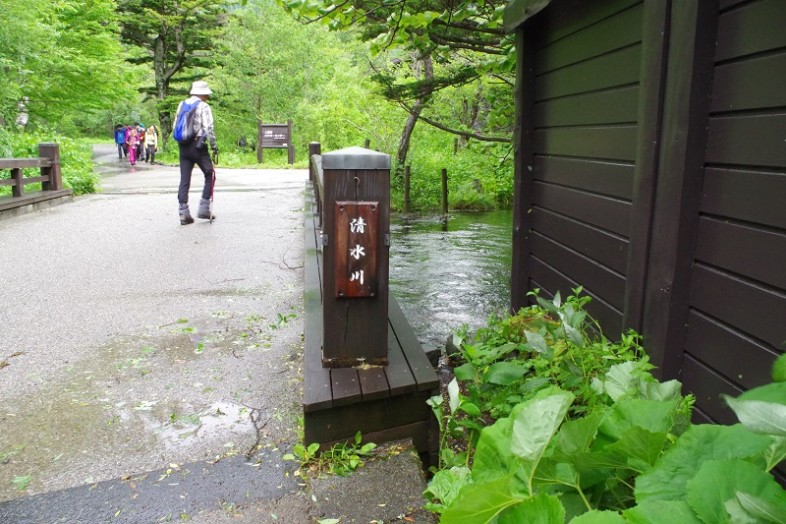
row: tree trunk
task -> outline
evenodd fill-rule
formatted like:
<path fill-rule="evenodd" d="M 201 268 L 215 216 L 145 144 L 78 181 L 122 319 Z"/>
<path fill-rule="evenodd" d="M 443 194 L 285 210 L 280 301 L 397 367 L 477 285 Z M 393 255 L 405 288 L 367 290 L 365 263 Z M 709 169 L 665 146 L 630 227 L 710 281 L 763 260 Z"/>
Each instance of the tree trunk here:
<path fill-rule="evenodd" d="M 427 103 L 431 93 L 430 88 L 429 91 L 423 93 L 415 101 L 406 122 L 401 136 L 397 153 L 397 161 L 395 174 L 402 177 L 410 145 L 410 141 L 412 133 L 423 109 Z M 430 55 L 426 54 L 421 56 L 416 59 L 413 65 L 416 77 L 424 76 L 427 80 L 432 80 L 434 76 L 433 71 L 433 65 Z"/>
<path fill-rule="evenodd" d="M 169 77 L 167 77 L 165 53 L 165 42 L 163 37 L 159 36 L 155 41 L 154 50 L 154 57 L 153 61 L 156 92 L 156 98 L 158 102 L 158 117 L 162 133 L 163 145 L 165 148 L 172 129 L 172 116 L 169 111 L 165 109 L 161 103 L 168 96 L 169 88 Z"/>
<path fill-rule="evenodd" d="M 472 105 L 470 106 L 469 101 L 465 98 L 463 103 L 464 109 L 461 122 L 474 132 L 479 131 L 479 125 L 480 107 L 483 96 L 483 88 L 482 83 L 478 82 L 478 86 L 472 101 Z M 459 136 L 459 146 L 462 148 L 466 147 L 469 142 L 469 137 L 465 136 Z"/>

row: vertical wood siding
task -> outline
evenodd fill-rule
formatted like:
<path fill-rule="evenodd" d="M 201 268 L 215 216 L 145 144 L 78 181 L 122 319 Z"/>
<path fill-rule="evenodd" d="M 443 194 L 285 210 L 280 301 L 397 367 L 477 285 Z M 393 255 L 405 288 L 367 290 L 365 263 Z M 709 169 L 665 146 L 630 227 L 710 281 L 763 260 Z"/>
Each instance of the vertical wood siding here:
<path fill-rule="evenodd" d="M 636 149 L 641 43 L 642 6 L 641 1 L 619 0 L 610 5 L 571 0 L 555 19 L 544 20 L 532 45 L 533 65 L 531 112 L 531 162 L 529 190 L 520 204 L 526 211 L 525 253 L 521 251 L 515 263 L 526 267 L 527 289 L 540 288 L 546 296 L 559 292 L 564 296 L 581 284 L 593 298 L 589 311 L 616 335 L 621 331 L 625 298 L 625 277 Z"/>
<path fill-rule="evenodd" d="M 737 421 L 719 395 L 732 394 L 769 382 L 771 362 L 786 349 L 786 30 L 786 8 L 783 0 L 596 0 L 553 0 L 548 7 L 525 22 L 516 33 L 519 52 L 516 149 L 516 197 L 511 304 L 514 310 L 527 303 L 526 291 L 539 287 L 546 296 L 582 285 L 593 298 L 590 310 L 611 337 L 627 326 L 641 330 L 663 377 L 678 377 L 697 398 L 696 419 L 724 423 Z"/>
<path fill-rule="evenodd" d="M 698 238 L 692 271 L 683 379 L 686 387 L 697 394 L 697 407 L 707 419 L 726 423 L 735 422 L 736 418 L 719 397 L 720 392 L 736 395 L 744 390 L 769 382 L 771 362 L 783 351 L 786 340 L 786 31 L 786 6 L 779 0 L 727 2 L 719 16 L 704 174 L 699 212 Z"/>

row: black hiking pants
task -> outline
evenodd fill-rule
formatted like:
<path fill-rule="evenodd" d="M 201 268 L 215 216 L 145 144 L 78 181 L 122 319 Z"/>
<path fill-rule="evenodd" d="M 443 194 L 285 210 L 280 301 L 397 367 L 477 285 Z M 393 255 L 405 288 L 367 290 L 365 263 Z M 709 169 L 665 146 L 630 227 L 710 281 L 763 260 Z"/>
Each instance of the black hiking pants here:
<path fill-rule="evenodd" d="M 178 194 L 178 200 L 180 204 L 187 204 L 191 181 L 191 178 L 194 165 L 198 165 L 204 175 L 204 185 L 202 193 L 202 198 L 208 200 L 211 195 L 213 171 L 214 167 L 208 149 L 207 143 L 203 143 L 198 148 L 196 140 L 188 144 L 179 144 L 179 160 L 181 179 Z"/>

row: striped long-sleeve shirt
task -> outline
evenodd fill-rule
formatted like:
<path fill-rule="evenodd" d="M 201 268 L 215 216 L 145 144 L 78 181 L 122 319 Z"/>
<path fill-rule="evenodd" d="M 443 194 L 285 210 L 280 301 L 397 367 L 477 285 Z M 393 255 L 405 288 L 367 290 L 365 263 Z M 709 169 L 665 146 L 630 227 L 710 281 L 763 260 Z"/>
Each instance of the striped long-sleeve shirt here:
<path fill-rule="evenodd" d="M 176 114 L 179 114 L 184 103 L 192 104 L 197 101 L 201 101 L 194 110 L 196 111 L 193 122 L 196 140 L 199 140 L 199 137 L 204 137 L 204 141 L 210 144 L 211 149 L 216 147 L 216 139 L 214 129 L 214 121 L 211 109 L 207 102 L 203 101 L 196 96 L 192 96 L 180 103 Z"/>

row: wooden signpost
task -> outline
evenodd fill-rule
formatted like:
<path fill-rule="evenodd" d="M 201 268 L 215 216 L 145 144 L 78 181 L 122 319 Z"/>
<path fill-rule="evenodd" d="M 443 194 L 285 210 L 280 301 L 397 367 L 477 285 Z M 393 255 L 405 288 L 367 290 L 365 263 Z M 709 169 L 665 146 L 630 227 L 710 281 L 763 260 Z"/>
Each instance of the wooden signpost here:
<path fill-rule="evenodd" d="M 288 149 L 288 163 L 293 165 L 295 160 L 294 146 L 292 143 L 292 121 L 288 120 L 286 124 L 259 124 L 259 130 L 257 154 L 259 164 L 263 162 L 263 148 L 284 149 Z"/>

